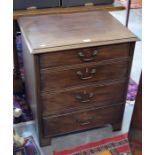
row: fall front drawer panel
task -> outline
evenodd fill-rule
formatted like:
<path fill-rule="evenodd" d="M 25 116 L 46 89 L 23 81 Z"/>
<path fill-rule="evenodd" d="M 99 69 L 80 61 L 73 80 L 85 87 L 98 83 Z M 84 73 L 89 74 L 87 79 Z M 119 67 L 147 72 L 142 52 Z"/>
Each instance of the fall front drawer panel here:
<path fill-rule="evenodd" d="M 111 80 L 123 78 L 127 76 L 129 72 L 129 69 L 130 61 L 125 61 L 115 62 L 108 64 L 85 66 L 84 67 L 62 70 L 61 69 L 61 68 L 58 70 L 51 69 L 41 70 L 41 91 L 55 91 L 64 88 L 76 86 L 76 85 L 87 84 L 94 82 L 97 82 L 105 80 Z"/>
<path fill-rule="evenodd" d="M 53 114 L 61 113 L 69 111 L 77 110 L 79 108 L 83 108 L 101 105 L 107 106 L 116 104 L 125 100 L 126 80 L 123 81 L 115 82 L 112 83 L 92 86 L 93 85 L 82 88 L 80 88 L 73 90 L 71 90 L 63 92 L 53 94 L 49 93 L 50 94 L 44 93 L 42 93 L 41 96 L 41 100 L 42 106 L 43 116 L 45 116 Z"/>
<path fill-rule="evenodd" d="M 92 62 L 96 62 L 111 59 L 122 58 L 131 56 L 130 43 L 125 43 L 123 44 L 119 44 L 103 46 L 88 48 L 76 49 L 63 51 L 55 52 L 50 53 L 40 54 L 40 68 L 59 67 L 57 66 L 71 65 L 85 63 Z"/>
<path fill-rule="evenodd" d="M 63 134 L 71 132 L 78 131 L 85 129 L 89 129 L 91 128 L 103 126 L 104 124 L 111 123 L 111 124 L 116 123 L 122 121 L 123 112 L 124 106 L 123 104 L 120 105 L 112 106 L 105 108 L 100 107 L 102 108 L 95 109 L 95 108 L 91 110 L 86 110 L 82 112 L 75 112 L 58 116 L 52 117 L 44 117 L 43 120 L 43 132 L 44 136 L 51 136 Z"/>

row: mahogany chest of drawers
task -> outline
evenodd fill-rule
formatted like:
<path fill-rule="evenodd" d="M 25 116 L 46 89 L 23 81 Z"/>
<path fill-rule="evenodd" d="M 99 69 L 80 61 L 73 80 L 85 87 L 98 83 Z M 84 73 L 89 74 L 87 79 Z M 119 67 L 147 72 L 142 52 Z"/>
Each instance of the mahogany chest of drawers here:
<path fill-rule="evenodd" d="M 20 28 L 22 32 L 23 51 L 27 97 L 32 109 L 36 121 L 36 125 L 40 146 L 49 145 L 52 137 L 70 133 L 104 126 L 106 124 L 111 124 L 114 130 L 118 130 L 121 129 L 123 115 L 126 98 L 128 83 L 134 50 L 135 43 L 138 39 L 132 33 L 108 13 L 104 11 L 97 11 L 93 12 L 48 15 L 29 17 L 23 17 L 18 20 Z"/>

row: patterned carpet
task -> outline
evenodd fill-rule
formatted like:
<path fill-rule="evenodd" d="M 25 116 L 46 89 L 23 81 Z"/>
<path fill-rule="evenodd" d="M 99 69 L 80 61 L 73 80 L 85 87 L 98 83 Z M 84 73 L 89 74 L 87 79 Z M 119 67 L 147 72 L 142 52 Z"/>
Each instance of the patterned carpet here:
<path fill-rule="evenodd" d="M 138 84 L 133 80 L 131 79 L 129 80 L 128 91 L 126 100 L 130 101 L 134 101 L 136 97 L 138 88 Z"/>
<path fill-rule="evenodd" d="M 14 146 L 13 155 L 41 155 L 37 146 L 35 142 L 35 141 L 32 136 L 25 138 L 25 143 L 23 147 L 17 148 L 15 147 L 17 146 Z"/>
<path fill-rule="evenodd" d="M 60 151 L 55 150 L 53 153 L 55 154 L 53 155 L 96 155 L 101 152 L 107 150 L 113 155 L 131 155 L 130 148 L 128 140 L 128 135 L 126 134 L 122 134 L 117 136 L 108 138 L 98 141 L 82 145 L 74 148 L 68 149 L 67 149 Z"/>
<path fill-rule="evenodd" d="M 14 124 L 15 124 L 19 123 L 33 120 L 32 113 L 30 109 L 30 107 L 28 103 L 26 101 L 26 96 L 24 92 L 20 92 L 22 93 L 14 94 L 13 97 L 13 108 L 16 109 L 21 109 L 22 111 L 22 113 L 20 117 L 13 118 Z"/>

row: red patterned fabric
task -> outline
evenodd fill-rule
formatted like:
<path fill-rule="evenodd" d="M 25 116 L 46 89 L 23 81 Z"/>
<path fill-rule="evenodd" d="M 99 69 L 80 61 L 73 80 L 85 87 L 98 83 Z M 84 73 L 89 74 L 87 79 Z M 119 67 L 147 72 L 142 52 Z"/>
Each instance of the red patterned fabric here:
<path fill-rule="evenodd" d="M 32 136 L 25 138 L 25 142 L 26 141 L 23 147 L 16 148 L 15 145 L 13 151 L 13 155 L 41 155 L 37 145 L 36 145 L 35 141 Z"/>
<path fill-rule="evenodd" d="M 106 150 L 110 150 L 113 155 L 124 155 L 122 154 L 126 153 L 126 155 L 131 155 L 130 150 L 130 148 L 128 140 L 128 134 L 123 134 L 121 135 L 116 136 L 109 138 L 108 138 L 98 141 L 82 145 L 74 148 L 62 150 L 63 151 L 54 151 L 54 155 L 95 155 L 99 152 Z"/>

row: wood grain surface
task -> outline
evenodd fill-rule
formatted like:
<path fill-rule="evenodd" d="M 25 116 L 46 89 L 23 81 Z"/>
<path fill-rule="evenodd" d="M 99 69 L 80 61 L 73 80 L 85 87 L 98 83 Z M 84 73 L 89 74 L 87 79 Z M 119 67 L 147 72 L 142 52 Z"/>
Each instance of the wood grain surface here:
<path fill-rule="evenodd" d="M 93 107 L 96 106 L 103 106 L 114 105 L 120 102 L 124 102 L 126 96 L 125 95 L 126 80 L 121 80 L 123 81 L 118 81 L 112 82 L 109 84 L 104 84 L 92 85 L 67 91 L 53 94 L 51 93 L 41 93 L 41 102 L 43 110 L 43 116 L 46 116 L 54 114 L 64 113 L 68 111 L 69 112 L 75 110 Z"/>
<path fill-rule="evenodd" d="M 125 43 L 123 44 L 119 44 L 103 46 L 89 48 L 85 48 L 79 49 L 68 50 L 57 52 L 41 54 L 40 57 L 40 68 L 43 69 L 53 67 L 58 67 L 74 65 L 83 63 L 84 64 L 92 62 L 98 62 L 100 61 L 113 59 L 126 58 L 131 56 L 130 49 L 130 45 L 129 43 Z"/>
<path fill-rule="evenodd" d="M 94 46 L 99 44 L 104 45 L 107 41 L 111 41 L 111 43 L 124 42 L 124 39 L 129 42 L 130 41 L 135 41 L 137 40 L 136 36 L 132 33 L 118 21 L 111 15 L 105 11 L 92 11 L 94 12 L 75 13 L 47 15 L 27 17 L 23 17 L 19 18 L 18 22 L 19 22 L 22 33 L 27 41 L 28 46 L 29 44 L 30 52 L 33 54 L 47 52 L 55 51 L 55 48 L 63 49 L 78 48 L 86 46 Z"/>
<path fill-rule="evenodd" d="M 83 130 L 85 129 L 104 126 L 106 124 L 110 124 L 123 121 L 122 120 L 122 115 L 123 115 L 122 111 L 124 107 L 124 106 L 122 103 L 121 105 L 113 106 L 105 108 L 100 107 L 100 108 L 89 110 L 81 112 L 77 112 L 58 116 L 56 117 L 45 117 L 43 118 L 44 134 L 45 137 L 63 134 L 67 133 L 72 132 Z"/>
<path fill-rule="evenodd" d="M 96 82 L 103 81 L 107 81 L 124 78 L 128 76 L 129 74 L 129 65 L 130 65 L 129 61 L 119 61 L 121 62 L 116 62 L 107 64 L 99 65 L 92 65 L 88 67 L 86 66 L 78 68 L 69 69 L 63 70 L 56 70 L 52 69 L 44 70 L 41 71 L 41 91 L 56 91 L 61 90 L 65 88 L 74 87 L 79 85 L 90 84 Z"/>

